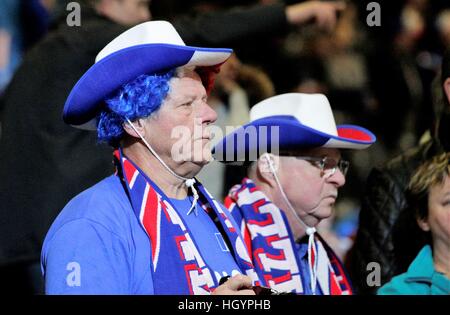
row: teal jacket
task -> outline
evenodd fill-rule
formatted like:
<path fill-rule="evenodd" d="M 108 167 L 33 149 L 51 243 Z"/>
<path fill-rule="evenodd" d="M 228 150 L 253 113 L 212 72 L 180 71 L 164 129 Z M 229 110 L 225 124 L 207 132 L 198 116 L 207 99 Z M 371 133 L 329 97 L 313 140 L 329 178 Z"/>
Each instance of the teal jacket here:
<path fill-rule="evenodd" d="M 450 280 L 444 275 L 438 272 L 434 268 L 431 246 L 427 245 L 421 249 L 421 250 L 409 267 L 406 273 L 401 274 L 391 279 L 392 280 L 380 288 L 377 293 L 381 295 L 450 295 Z"/>

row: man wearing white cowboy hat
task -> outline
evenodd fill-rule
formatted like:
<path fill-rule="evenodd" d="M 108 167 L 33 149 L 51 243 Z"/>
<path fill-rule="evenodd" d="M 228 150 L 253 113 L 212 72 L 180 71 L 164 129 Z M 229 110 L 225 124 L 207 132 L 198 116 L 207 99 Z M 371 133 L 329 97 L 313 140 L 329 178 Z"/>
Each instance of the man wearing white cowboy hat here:
<path fill-rule="evenodd" d="M 224 207 L 219 204 L 194 177 L 207 162 L 207 157 L 193 158 L 195 153 L 184 155 L 184 159 L 175 159 L 172 152 L 175 141 L 184 141 L 188 148 L 204 150 L 211 137 L 205 132 L 192 136 L 191 131 L 198 125 L 204 127 L 215 121 L 216 115 L 206 102 L 207 94 L 213 83 L 213 73 L 231 54 L 231 49 L 189 47 L 185 45 L 172 25 L 166 21 L 145 22 L 128 30 L 113 40 L 98 54 L 95 64 L 81 77 L 72 90 L 65 104 L 63 116 L 65 122 L 79 128 L 97 130 L 99 140 L 109 142 L 115 149 L 116 173 L 83 192 L 70 201 L 54 222 L 45 239 L 41 261 L 48 294 L 253 294 L 251 276 L 255 274 L 234 220 Z M 172 138 L 172 129 L 180 126 L 189 132 L 181 140 Z M 220 286 L 220 279 L 227 275 L 234 277 Z"/>
<path fill-rule="evenodd" d="M 249 177 L 231 189 L 225 201 L 225 205 L 241 227 L 241 232 L 259 278 L 263 284 L 277 290 L 294 292 L 298 294 L 352 294 L 351 285 L 340 261 L 326 243 L 316 232 L 316 227 L 319 222 L 332 214 L 332 208 L 338 195 L 338 190 L 345 182 L 345 177 L 349 164 L 341 158 L 340 149 L 363 149 L 375 142 L 376 138 L 371 132 L 361 127 L 350 125 L 336 126 L 329 102 L 323 94 L 314 94 L 288 93 L 269 98 L 255 105 L 250 112 L 251 121 L 223 138 L 213 149 L 215 158 L 224 162 L 240 161 L 250 161 Z"/>

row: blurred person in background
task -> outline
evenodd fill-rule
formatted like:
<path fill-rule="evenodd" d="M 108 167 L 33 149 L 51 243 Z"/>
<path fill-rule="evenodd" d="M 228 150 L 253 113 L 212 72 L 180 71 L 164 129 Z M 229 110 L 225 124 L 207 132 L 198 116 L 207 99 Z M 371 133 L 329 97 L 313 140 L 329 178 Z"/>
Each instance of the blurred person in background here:
<path fill-rule="evenodd" d="M 388 157 L 393 157 L 416 145 L 420 137 L 430 125 L 432 120 L 431 83 L 437 73 L 440 63 L 433 61 L 431 66 L 423 61 L 423 53 L 430 49 L 431 28 L 434 21 L 430 20 L 430 12 L 434 2 L 426 1 L 383 1 L 381 7 L 392 7 L 392 14 L 382 18 L 382 27 L 366 29 L 371 45 L 368 55 L 368 69 L 370 86 L 375 100 L 376 115 L 373 120 L 371 127 L 378 131 L 386 149 Z M 378 123 L 383 120 L 383 124 Z"/>
<path fill-rule="evenodd" d="M 362 201 L 362 206 L 359 218 L 359 227 L 354 246 L 349 257 L 349 271 L 356 289 L 360 294 L 374 294 L 378 287 L 367 284 L 367 265 L 371 262 L 378 262 L 381 267 L 380 284 L 382 285 L 389 281 L 394 276 L 404 272 L 424 244 L 411 237 L 411 229 L 416 226 L 414 213 L 409 210 L 406 195 L 407 186 L 415 169 L 426 160 L 439 153 L 450 151 L 450 51 L 447 49 L 442 62 L 442 74 L 435 78 L 433 92 L 434 96 L 433 101 L 434 119 L 427 136 L 423 137 L 423 141 L 417 146 L 407 151 L 399 156 L 372 170 L 366 184 L 366 191 Z"/>
<path fill-rule="evenodd" d="M 438 31 L 439 35 L 439 36 L 444 47 L 450 47 L 450 9 L 445 9 L 439 13 L 436 19 L 436 27 Z"/>
<path fill-rule="evenodd" d="M 20 63 L 23 53 L 33 45 L 46 34 L 50 24 L 50 17 L 55 5 L 55 0 L 5 0 L 0 2 L 0 97 Z"/>

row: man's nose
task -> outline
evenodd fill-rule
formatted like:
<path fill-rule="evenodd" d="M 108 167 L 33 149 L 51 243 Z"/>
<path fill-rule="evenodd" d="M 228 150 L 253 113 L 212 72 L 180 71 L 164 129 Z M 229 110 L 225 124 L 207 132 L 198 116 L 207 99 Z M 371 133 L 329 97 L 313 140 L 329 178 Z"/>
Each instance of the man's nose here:
<path fill-rule="evenodd" d="M 337 187 L 340 187 L 344 185 L 346 181 L 345 175 L 342 172 L 339 168 L 336 168 L 336 170 L 333 175 L 332 175 L 326 180 L 329 182 L 333 184 Z"/>
<path fill-rule="evenodd" d="M 201 117 L 202 119 L 202 123 L 210 124 L 214 123 L 217 119 L 217 114 L 215 110 L 206 102 L 203 102 Z"/>

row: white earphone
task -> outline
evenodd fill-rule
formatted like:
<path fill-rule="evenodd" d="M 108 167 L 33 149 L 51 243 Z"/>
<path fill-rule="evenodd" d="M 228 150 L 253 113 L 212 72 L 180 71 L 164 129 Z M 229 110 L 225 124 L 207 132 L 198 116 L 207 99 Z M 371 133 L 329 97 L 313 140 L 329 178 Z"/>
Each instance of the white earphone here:
<path fill-rule="evenodd" d="M 316 228 L 306 225 L 295 210 L 286 195 L 282 187 L 273 164 L 272 159 L 269 153 L 265 153 L 260 157 L 266 160 L 278 186 L 282 196 L 285 202 L 292 213 L 296 219 L 305 229 L 305 231 L 308 236 L 308 264 L 311 277 L 311 290 L 314 295 L 316 290 L 317 276 L 317 272 L 318 258 L 315 259 L 314 264 L 312 261 L 312 251 L 314 246 L 315 240 L 314 233 L 317 232 Z"/>
<path fill-rule="evenodd" d="M 195 214 L 198 215 L 197 209 L 196 205 L 199 198 L 198 193 L 194 185 L 194 183 L 197 181 L 193 178 L 188 178 L 181 176 L 177 174 L 168 166 L 166 164 L 153 149 L 150 145 L 129 119 L 127 118 L 126 117 L 126 121 L 128 125 L 132 128 L 141 139 L 142 140 L 144 144 L 155 157 L 164 167 L 168 172 L 177 178 L 184 181 L 186 186 L 192 190 L 193 196 L 193 201 L 191 206 L 187 214 L 189 214 L 194 210 Z"/>

